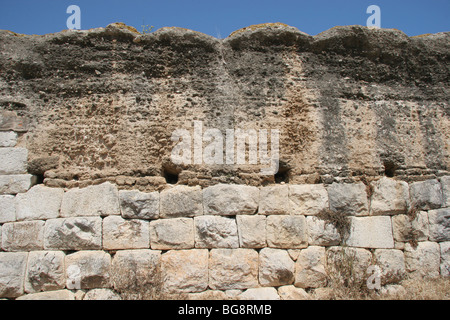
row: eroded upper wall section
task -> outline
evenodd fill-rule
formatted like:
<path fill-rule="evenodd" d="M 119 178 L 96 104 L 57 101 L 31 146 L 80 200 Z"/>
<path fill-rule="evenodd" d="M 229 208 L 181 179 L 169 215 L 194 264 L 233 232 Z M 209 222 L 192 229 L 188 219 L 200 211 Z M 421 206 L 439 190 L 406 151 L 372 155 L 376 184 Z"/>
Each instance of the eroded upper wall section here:
<path fill-rule="evenodd" d="M 409 38 L 402 31 L 350 26 L 333 28 L 313 37 L 286 25 L 268 24 L 242 29 L 222 40 L 193 31 L 179 28 L 163 28 L 151 34 L 142 35 L 120 23 L 88 31 L 68 31 L 42 36 L 24 36 L 0 30 L 0 106 L 2 114 L 0 130 L 16 130 L 20 134 L 18 146 L 27 148 L 31 174 L 46 175 L 46 185 L 64 187 L 82 186 L 98 181 L 110 180 L 125 188 L 133 186 L 146 190 L 157 188 L 175 176 L 179 184 L 208 185 L 220 182 L 257 185 L 283 181 L 294 183 L 328 183 L 362 177 L 394 176 L 406 180 L 422 180 L 448 173 L 450 162 L 450 109 L 449 105 L 450 33 L 442 33 Z M 280 130 L 280 171 L 276 177 L 260 175 L 261 164 L 229 165 L 174 165 L 169 158 L 175 144 L 170 138 L 175 129 L 193 130 L 193 121 L 201 121 L 204 129 L 217 128 L 225 135 L 227 129 Z"/>

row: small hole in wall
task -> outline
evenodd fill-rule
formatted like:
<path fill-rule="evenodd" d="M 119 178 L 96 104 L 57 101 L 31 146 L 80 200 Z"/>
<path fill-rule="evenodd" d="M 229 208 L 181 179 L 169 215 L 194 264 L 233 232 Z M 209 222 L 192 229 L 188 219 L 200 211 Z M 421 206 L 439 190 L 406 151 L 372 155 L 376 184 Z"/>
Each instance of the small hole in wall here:
<path fill-rule="evenodd" d="M 164 172 L 163 172 L 166 183 L 171 184 L 176 184 L 178 181 L 178 174 L 176 173 L 170 172 L 165 169 L 164 168 Z"/>
<path fill-rule="evenodd" d="M 279 170 L 274 176 L 275 183 L 279 184 L 283 182 L 288 183 L 289 181 L 289 171 L 288 169 L 280 168 Z"/>
<path fill-rule="evenodd" d="M 36 177 L 36 184 L 44 184 L 44 175 L 42 174 L 37 174 Z"/>
<path fill-rule="evenodd" d="M 393 162 L 389 161 L 385 161 L 384 164 L 384 170 L 385 176 L 389 177 L 393 177 L 395 176 L 395 172 L 397 168 L 397 167 Z"/>

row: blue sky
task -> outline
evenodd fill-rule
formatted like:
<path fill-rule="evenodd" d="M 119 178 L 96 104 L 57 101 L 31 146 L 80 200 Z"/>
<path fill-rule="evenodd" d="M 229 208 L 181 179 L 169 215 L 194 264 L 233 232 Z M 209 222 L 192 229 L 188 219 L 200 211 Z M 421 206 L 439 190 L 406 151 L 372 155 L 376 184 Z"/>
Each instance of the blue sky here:
<path fill-rule="evenodd" d="M 142 25 L 153 25 L 156 29 L 167 26 L 175 26 L 187 28 L 222 38 L 236 30 L 250 25 L 269 22 L 283 22 L 311 35 L 317 34 L 337 25 L 365 25 L 369 15 L 365 11 L 370 4 L 378 5 L 381 9 L 381 27 L 400 29 L 410 36 L 446 31 L 450 31 L 450 0 L 328 0 L 228 0 L 224 1 L 208 0 L 46 0 L 0 0 L 0 28 L 26 34 L 43 34 L 57 32 L 66 29 L 66 20 L 70 15 L 65 12 L 68 6 L 73 4 L 81 7 L 81 29 L 103 27 L 114 22 L 123 22 L 142 31 Z"/>

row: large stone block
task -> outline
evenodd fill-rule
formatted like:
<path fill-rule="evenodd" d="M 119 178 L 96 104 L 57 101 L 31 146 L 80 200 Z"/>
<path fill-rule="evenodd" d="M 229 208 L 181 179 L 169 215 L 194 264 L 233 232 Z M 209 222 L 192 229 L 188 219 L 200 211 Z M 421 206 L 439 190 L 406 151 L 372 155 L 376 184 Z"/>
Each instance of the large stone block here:
<path fill-rule="evenodd" d="M 0 195 L 0 223 L 11 222 L 17 221 L 16 220 L 16 214 L 15 201 L 15 197 L 11 195 Z"/>
<path fill-rule="evenodd" d="M 392 217 L 393 233 L 395 241 L 403 242 L 414 241 L 424 241 L 428 240 L 429 232 L 429 225 L 428 216 L 427 212 L 423 211 L 418 213 L 417 213 L 415 217 L 411 217 L 407 215 L 398 215 Z"/>
<path fill-rule="evenodd" d="M 94 250 L 101 249 L 102 245 L 102 219 L 99 217 L 76 217 L 72 218 L 65 218 L 51 219 L 46 221 L 44 233 L 44 248 L 47 250 Z"/>
<path fill-rule="evenodd" d="M 301 250 L 296 262 L 295 267 L 295 281 L 294 286 L 302 288 L 313 288 L 324 287 L 327 283 L 326 260 L 326 255 L 324 247 L 314 246 L 309 246 L 308 248 Z"/>
<path fill-rule="evenodd" d="M 64 192 L 63 189 L 53 188 L 46 187 L 42 185 L 36 185 L 25 193 L 17 195 L 15 199 L 16 201 L 16 212 L 17 220 L 45 220 L 59 217 L 61 204 Z"/>
<path fill-rule="evenodd" d="M 120 215 L 120 211 L 118 191 L 116 186 L 108 182 L 98 185 L 89 186 L 85 188 L 76 188 L 68 190 L 64 195 L 61 206 L 61 217 L 95 216 Z"/>
<path fill-rule="evenodd" d="M 374 216 L 372 217 L 351 217 L 350 235 L 346 242 L 348 246 L 366 248 L 394 248 L 394 241 L 392 231 L 391 217 L 387 216 Z"/>
<path fill-rule="evenodd" d="M 370 211 L 371 215 L 392 215 L 406 213 L 408 209 L 409 201 L 409 188 L 407 183 L 403 181 L 399 181 L 385 177 L 384 177 L 374 183 L 373 184 L 373 193 L 371 198 Z"/>
<path fill-rule="evenodd" d="M 111 288 L 110 276 L 111 260 L 111 256 L 107 253 L 103 251 L 79 251 L 75 253 L 65 256 L 65 268 L 67 279 L 68 288 L 78 289 Z"/>
<path fill-rule="evenodd" d="M 14 147 L 17 143 L 17 133 L 16 133 L 13 131 L 0 131 L 0 147 Z"/>
<path fill-rule="evenodd" d="M 336 228 L 331 224 L 315 216 L 306 216 L 306 221 L 308 233 L 308 241 L 309 245 L 330 246 L 337 245 L 341 242 L 341 237 Z"/>
<path fill-rule="evenodd" d="M 64 264 L 65 254 L 61 251 L 33 251 L 29 253 L 25 281 L 25 292 L 29 293 L 33 293 L 41 291 L 49 291 L 63 289 L 66 287 L 66 282 Z"/>
<path fill-rule="evenodd" d="M 194 292 L 200 292 L 206 290 L 208 286 L 208 249 L 194 249 L 192 250 L 171 250 L 161 256 L 161 268 L 163 283 L 162 292 L 169 293 Z"/>
<path fill-rule="evenodd" d="M 238 231 L 239 242 L 239 246 L 243 248 L 261 248 L 266 247 L 266 217 L 259 215 L 240 215 L 236 216 L 236 220 Z"/>
<path fill-rule="evenodd" d="M 305 215 L 316 215 L 324 210 L 329 209 L 329 202 L 328 193 L 326 189 L 323 185 L 289 185 L 289 199 L 290 209 L 292 214 Z"/>
<path fill-rule="evenodd" d="M 430 233 L 429 234 L 429 240 L 432 241 L 441 242 L 446 241 L 450 241 L 450 208 L 445 208 L 441 209 L 433 210 L 428 211 L 429 229 Z"/>
<path fill-rule="evenodd" d="M 336 284 L 343 283 L 343 281 L 350 283 L 357 283 L 361 281 L 365 281 L 367 278 L 367 269 L 372 263 L 373 258 L 371 253 L 368 249 L 345 247 L 331 247 L 326 251 L 327 263 L 327 273 L 331 281 Z"/>
<path fill-rule="evenodd" d="M 238 234 L 236 220 L 232 218 L 219 216 L 202 216 L 194 218 L 195 230 L 195 246 L 198 248 L 238 248 L 239 246 Z"/>
<path fill-rule="evenodd" d="M 406 269 L 410 274 L 410 276 L 418 278 L 437 278 L 440 274 L 440 248 L 438 243 L 432 242 L 418 242 L 416 247 L 406 242 L 404 252 Z"/>
<path fill-rule="evenodd" d="M 120 216 L 108 216 L 103 219 L 103 248 L 107 250 L 133 249 L 150 248 L 150 241 L 149 222 L 147 221 L 136 219 L 124 219 Z"/>
<path fill-rule="evenodd" d="M 113 290 L 104 288 L 99 288 L 101 289 L 93 289 L 88 291 L 83 298 L 83 300 L 102 301 L 106 301 L 113 300 L 111 301 L 121 300 L 121 296 L 116 293 Z"/>
<path fill-rule="evenodd" d="M 28 174 L 20 174 L 18 175 L 0 175 L 0 194 L 8 194 L 13 195 L 25 192 L 31 188 L 36 182 L 36 177 L 32 175 Z"/>
<path fill-rule="evenodd" d="M 263 215 L 280 214 L 289 214 L 289 185 L 280 185 L 278 186 L 272 186 L 262 187 L 260 190 L 260 195 L 259 208 L 258 213 Z"/>
<path fill-rule="evenodd" d="M 269 248 L 263 248 L 259 254 L 259 283 L 263 286 L 275 286 L 288 285 L 294 283 L 294 261 L 290 257 L 286 250 Z"/>
<path fill-rule="evenodd" d="M 266 222 L 266 229 L 267 243 L 269 247 L 289 249 L 300 248 L 305 248 L 307 245 L 307 237 L 306 220 L 304 216 L 279 215 L 281 216 L 268 216 Z"/>
<path fill-rule="evenodd" d="M 241 214 L 246 215 L 254 214 L 257 211 L 259 202 L 259 189 L 255 187 L 242 185 L 233 185 L 219 184 L 207 188 L 203 190 L 204 215 L 239 215 Z"/>
<path fill-rule="evenodd" d="M 163 219 L 152 221 L 150 224 L 151 246 L 152 249 L 162 250 L 179 249 L 190 249 L 194 248 L 195 244 L 194 220 L 191 218 L 174 218 L 172 219 Z"/>
<path fill-rule="evenodd" d="M 365 184 L 361 182 L 359 183 L 334 183 L 328 187 L 328 192 L 330 205 L 330 209 L 334 211 L 346 213 L 352 215 L 359 216 L 363 216 L 368 214 L 368 202 Z"/>
<path fill-rule="evenodd" d="M 381 284 L 383 285 L 391 283 L 397 283 L 404 279 L 406 272 L 404 256 L 403 252 L 401 250 L 391 249 L 376 249 L 374 252 L 374 256 L 376 261 L 376 265 L 380 267 L 381 271 Z"/>
<path fill-rule="evenodd" d="M 450 176 L 446 176 L 440 178 L 441 185 L 443 197 L 443 202 L 442 206 L 445 207 L 450 207 Z"/>
<path fill-rule="evenodd" d="M 24 222 L 19 222 L 5 223 L 2 227 L 2 249 L 6 251 L 21 251 L 42 250 L 44 247 L 44 221 L 28 221 Z"/>
<path fill-rule="evenodd" d="M 66 300 L 76 300 L 76 295 L 72 292 L 69 290 L 57 290 L 55 291 L 41 292 L 29 294 L 19 297 L 15 300 L 36 300 L 49 301 L 53 300 L 57 301 Z"/>
<path fill-rule="evenodd" d="M 244 289 L 258 287 L 258 252 L 252 249 L 240 249 L 212 249 L 210 253 L 209 268 L 209 285 L 211 289 L 223 290 L 240 289 Z"/>
<path fill-rule="evenodd" d="M 440 258 L 441 256 L 440 265 L 440 272 L 441 276 L 446 277 L 450 276 L 450 242 L 441 242 L 440 244 L 439 242 L 440 248 Z"/>
<path fill-rule="evenodd" d="M 129 219 L 143 219 L 147 220 L 154 219 L 158 219 L 159 215 L 159 192 L 144 193 L 137 190 L 119 190 L 119 197 L 122 217 Z"/>
<path fill-rule="evenodd" d="M 19 174 L 23 174 L 27 173 L 27 166 L 28 150 L 24 148 L 0 148 L 0 175 Z"/>
<path fill-rule="evenodd" d="M 298 288 L 293 285 L 289 285 L 285 286 L 282 286 L 277 289 L 279 297 L 280 295 L 281 300 L 309 300 L 310 298 L 309 294 L 302 288 Z"/>
<path fill-rule="evenodd" d="M 433 209 L 440 208 L 443 202 L 441 186 L 438 180 L 434 179 L 425 181 L 417 182 L 410 184 L 410 191 L 411 205 L 417 209 L 422 210 L 428 210 Z"/>
<path fill-rule="evenodd" d="M 275 288 L 267 287 L 263 287 L 261 288 L 252 288 L 248 289 L 238 296 L 238 300 L 255 300 L 259 301 L 264 300 L 280 300 L 280 298 L 276 289 Z"/>
<path fill-rule="evenodd" d="M 181 185 L 162 191 L 160 194 L 160 217 L 163 218 L 186 217 L 191 217 L 198 216 L 203 214 L 202 191 L 199 186 L 191 187 Z"/>
<path fill-rule="evenodd" d="M 0 298 L 12 298 L 17 297 L 23 294 L 24 290 L 24 283 L 27 260 L 28 253 L 20 252 L 0 252 Z"/>

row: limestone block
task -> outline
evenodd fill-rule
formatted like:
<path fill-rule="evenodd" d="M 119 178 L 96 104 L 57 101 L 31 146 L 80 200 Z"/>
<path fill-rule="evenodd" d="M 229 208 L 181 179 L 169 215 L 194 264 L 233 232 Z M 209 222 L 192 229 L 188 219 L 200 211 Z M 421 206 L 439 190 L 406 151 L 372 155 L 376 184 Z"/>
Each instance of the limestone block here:
<path fill-rule="evenodd" d="M 442 242 L 438 244 L 440 245 L 440 253 L 441 257 L 440 264 L 440 272 L 441 276 L 446 277 L 450 276 L 450 242 Z"/>
<path fill-rule="evenodd" d="M 437 278 L 440 274 L 440 248 L 438 243 L 432 242 L 418 242 L 416 247 L 410 246 L 412 245 L 406 242 L 404 252 L 406 269 L 410 274 L 410 276 L 420 278 Z"/>
<path fill-rule="evenodd" d="M 278 216 L 268 216 L 266 222 L 266 229 L 267 243 L 269 247 L 290 249 L 301 248 L 305 248 L 307 245 L 307 239 L 306 220 L 304 216 L 299 216 L 282 215 Z"/>
<path fill-rule="evenodd" d="M 2 227 L 2 249 L 6 251 L 21 251 L 42 250 L 44 247 L 44 221 L 28 221 L 24 222 L 19 222 L 5 223 Z"/>
<path fill-rule="evenodd" d="M 279 185 L 277 186 L 268 186 L 260 188 L 260 195 L 259 208 L 258 213 L 263 215 L 280 214 L 289 214 L 289 185 Z"/>
<path fill-rule="evenodd" d="M 150 224 L 151 244 L 151 248 L 159 250 L 180 249 L 193 249 L 195 244 L 194 229 L 194 219 L 190 218 L 174 218 L 172 219 L 163 219 L 152 221 Z"/>
<path fill-rule="evenodd" d="M 103 219 L 103 248 L 107 250 L 133 249 L 150 248 L 150 241 L 149 222 L 147 221 L 136 219 L 124 219 L 119 216 L 108 216 Z"/>
<path fill-rule="evenodd" d="M 14 195 L 20 193 L 26 192 L 28 190 L 34 185 L 36 181 L 36 177 L 32 175 L 28 174 L 20 174 L 18 175 L 0 175 L 0 194 L 9 194 Z"/>
<path fill-rule="evenodd" d="M 187 300 L 229 300 L 229 298 L 225 292 L 217 290 L 205 290 L 207 291 L 196 293 L 192 293 L 188 294 Z"/>
<path fill-rule="evenodd" d="M 427 212 L 423 211 L 418 213 L 414 219 L 407 215 L 398 215 L 392 217 L 393 233 L 395 241 L 403 242 L 412 241 L 424 241 L 428 240 L 429 232 L 429 225 L 428 216 Z"/>
<path fill-rule="evenodd" d="M 202 216 L 194 218 L 195 230 L 195 244 L 196 248 L 238 248 L 239 246 L 238 234 L 236 220 L 232 218 L 220 216 Z"/>
<path fill-rule="evenodd" d="M 16 214 L 15 201 L 15 197 L 11 195 L 0 195 L 0 223 L 11 222 L 17 221 L 16 220 Z"/>
<path fill-rule="evenodd" d="M 373 215 L 388 215 L 403 214 L 407 212 L 409 203 L 409 188 L 407 183 L 403 181 L 399 181 L 385 177 L 384 177 L 373 184 L 373 193 L 371 198 L 370 213 Z"/>
<path fill-rule="evenodd" d="M 43 301 L 55 300 L 59 301 L 60 300 L 76 300 L 76 295 L 72 292 L 69 290 L 55 290 L 57 291 L 53 291 L 34 293 L 28 294 L 17 298 L 16 300 L 45 300 Z"/>
<path fill-rule="evenodd" d="M 172 250 L 165 253 L 161 256 L 161 268 L 163 283 L 162 288 L 162 292 L 170 293 L 191 292 L 200 292 L 206 290 L 208 286 L 208 249 L 193 249 L 191 250 Z"/>
<path fill-rule="evenodd" d="M 110 279 L 111 257 L 109 254 L 103 251 L 79 251 L 65 256 L 65 269 L 68 283 L 72 285 L 74 289 L 85 289 L 104 288 L 108 288 L 111 286 Z"/>
<path fill-rule="evenodd" d="M 446 177 L 441 177 L 440 179 L 442 190 L 443 198 L 443 202 L 442 206 L 445 207 L 450 207 L 450 176 L 444 176 Z"/>
<path fill-rule="evenodd" d="M 376 249 L 374 252 L 374 256 L 376 260 L 376 265 L 380 267 L 381 271 L 381 284 L 383 285 L 391 283 L 397 283 L 401 281 L 406 276 L 406 272 L 404 256 L 403 252 L 401 250 L 391 249 Z"/>
<path fill-rule="evenodd" d="M 308 293 L 302 288 L 298 288 L 293 285 L 285 285 L 287 286 L 282 286 L 278 288 L 278 296 L 279 294 L 281 300 L 310 300 L 310 297 Z"/>
<path fill-rule="evenodd" d="M 120 295 L 119 295 L 110 289 L 101 288 L 99 289 L 93 289 L 88 291 L 85 295 L 83 299 L 84 300 L 102 300 L 106 301 L 111 300 L 121 300 L 121 299 Z"/>
<path fill-rule="evenodd" d="M 306 219 L 307 228 L 308 232 L 308 242 L 310 245 L 331 246 L 337 245 L 340 243 L 341 237 L 336 228 L 331 224 L 315 216 L 307 216 Z"/>
<path fill-rule="evenodd" d="M 180 185 L 160 192 L 160 217 L 163 218 L 186 217 L 191 217 L 198 216 L 203 214 L 202 193 L 200 186 L 192 187 Z"/>
<path fill-rule="evenodd" d="M 211 289 L 224 290 L 253 288 L 259 286 L 258 281 L 258 252 L 252 249 L 246 249 L 240 248 L 238 249 L 212 249 L 210 253 L 209 268 L 209 285 Z"/>
<path fill-rule="evenodd" d="M 144 193 L 137 190 L 119 190 L 119 197 L 122 217 L 129 219 L 143 219 L 147 220 L 159 218 L 159 192 Z"/>
<path fill-rule="evenodd" d="M 443 203 L 441 186 L 438 180 L 434 179 L 425 181 L 417 182 L 410 184 L 410 191 L 411 205 L 420 210 L 427 210 L 440 208 Z"/>
<path fill-rule="evenodd" d="M 161 251 L 145 249 L 140 249 L 136 250 L 119 250 L 114 256 L 111 267 L 111 280 L 115 290 L 128 295 L 132 298 L 143 299 L 148 299 L 154 297 L 154 296 L 160 288 L 161 282 L 159 271 L 161 255 Z"/>
<path fill-rule="evenodd" d="M 392 231 L 391 217 L 387 216 L 372 216 L 370 217 L 351 217 L 351 221 L 350 234 L 347 240 L 347 245 L 352 247 L 373 248 L 394 248 L 394 241 Z"/>
<path fill-rule="evenodd" d="M 332 281 L 336 283 L 342 283 L 342 281 L 357 282 L 366 280 L 368 267 L 372 264 L 372 255 L 369 250 L 360 248 L 341 247 L 335 246 L 337 247 L 331 247 L 326 251 L 327 263 L 327 272 Z"/>
<path fill-rule="evenodd" d="M 302 288 L 315 288 L 322 287 L 326 286 L 327 281 L 326 262 L 326 253 L 324 247 L 314 246 L 309 246 L 308 248 L 301 250 L 298 258 L 295 264 L 295 281 L 294 286 Z"/>
<path fill-rule="evenodd" d="M 276 289 L 271 287 L 262 288 L 264 287 L 260 288 L 250 288 L 245 291 L 241 294 L 238 297 L 239 300 L 280 300 L 280 298 Z"/>
<path fill-rule="evenodd" d="M 0 131 L 0 147 L 14 147 L 17 143 L 17 133 L 16 133 L 13 131 Z"/>
<path fill-rule="evenodd" d="M 219 184 L 203 189 L 203 195 L 204 211 L 205 215 L 241 215 L 239 214 L 248 215 L 253 214 L 257 212 L 259 201 L 259 190 L 257 187 L 242 185 L 233 185 Z"/>
<path fill-rule="evenodd" d="M 368 214 L 368 202 L 365 184 L 361 182 L 359 183 L 335 183 L 331 184 L 328 188 L 328 192 L 330 205 L 330 209 L 334 211 L 342 212 L 357 216 L 363 216 Z"/>
<path fill-rule="evenodd" d="M 0 148 L 0 175 L 21 174 L 27 174 L 27 166 L 28 150 L 24 148 Z"/>
<path fill-rule="evenodd" d="M 64 195 L 61 206 L 61 217 L 95 216 L 120 215 L 120 211 L 118 191 L 116 186 L 106 181 L 104 184 L 89 186 L 85 188 L 76 188 L 68 190 Z"/>
<path fill-rule="evenodd" d="M 64 265 L 65 254 L 61 251 L 33 251 L 29 253 L 25 279 L 25 292 L 32 293 L 43 291 L 49 291 L 63 289 L 65 288 L 66 284 Z"/>
<path fill-rule="evenodd" d="M 450 241 L 450 208 L 445 208 L 441 209 L 433 210 L 428 211 L 429 229 L 430 233 L 429 236 L 429 240 L 432 241 L 441 242 L 446 241 Z"/>
<path fill-rule="evenodd" d="M 319 213 L 324 210 L 329 209 L 329 202 L 328 193 L 326 189 L 323 185 L 289 185 L 289 199 L 290 209 L 292 214 L 305 215 L 315 215 Z"/>
<path fill-rule="evenodd" d="M 240 215 L 236 216 L 236 220 L 237 224 L 239 241 L 239 246 L 243 248 L 262 248 L 266 246 L 266 217 L 259 215 Z"/>
<path fill-rule="evenodd" d="M 24 290 L 24 283 L 27 260 L 28 253 L 20 252 L 0 252 L 0 298 L 12 298 L 17 297 L 23 294 Z"/>
<path fill-rule="evenodd" d="M 51 219 L 46 221 L 44 233 L 44 248 L 47 250 L 92 250 L 101 249 L 102 245 L 102 219 L 99 217 L 76 217 L 72 218 L 65 218 Z"/>
<path fill-rule="evenodd" d="M 53 188 L 46 187 L 42 185 L 36 185 L 25 193 L 17 195 L 15 199 L 16 203 L 16 213 L 18 221 L 25 220 L 45 220 L 59 217 L 61 204 L 64 192 L 63 189 Z"/>
<path fill-rule="evenodd" d="M 260 251 L 259 258 L 259 283 L 263 286 L 275 286 L 288 285 L 293 283 L 294 279 L 294 263 L 286 250 L 269 248 L 264 248 Z"/>

